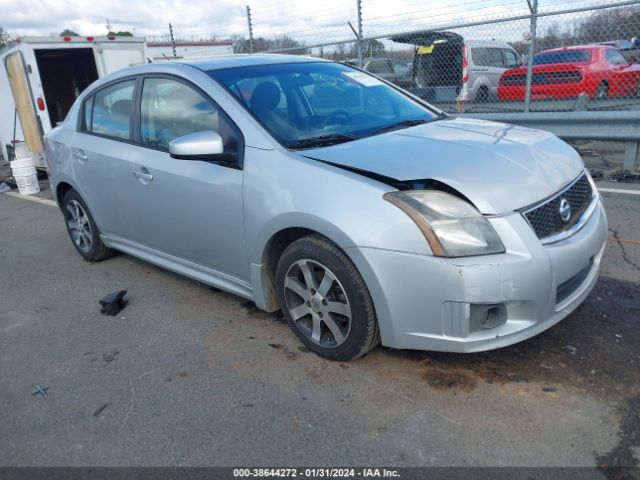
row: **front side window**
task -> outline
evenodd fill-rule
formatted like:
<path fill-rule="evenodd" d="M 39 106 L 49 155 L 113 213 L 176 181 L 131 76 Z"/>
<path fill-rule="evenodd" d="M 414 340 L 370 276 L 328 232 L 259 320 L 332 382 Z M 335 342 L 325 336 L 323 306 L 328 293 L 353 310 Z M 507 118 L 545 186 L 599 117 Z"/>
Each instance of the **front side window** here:
<path fill-rule="evenodd" d="M 609 64 L 614 65 L 626 65 L 629 63 L 628 62 L 623 55 L 619 52 L 618 51 L 610 49 L 606 51 L 606 59 Z"/>
<path fill-rule="evenodd" d="M 146 78 L 143 83 L 141 107 L 141 121 L 140 130 L 142 143 L 149 146 L 166 149 L 171 141 L 178 137 L 189 134 L 208 130 L 212 130 L 224 136 L 221 130 L 219 110 L 206 97 L 194 89 L 179 81 L 167 78 Z"/>
<path fill-rule="evenodd" d="M 504 50 L 505 60 L 507 69 L 508 68 L 520 67 L 521 63 L 517 55 L 514 51 L 510 50 Z"/>
<path fill-rule="evenodd" d="M 93 107 L 90 127 L 88 124 L 89 131 L 114 138 L 130 140 L 130 123 L 133 101 L 136 80 L 128 80 L 108 86 L 98 91 L 94 95 Z M 88 102 L 84 108 L 88 107 Z"/>
<path fill-rule="evenodd" d="M 282 144 L 290 148 L 301 148 L 305 141 L 340 138 L 344 140 L 353 140 L 379 133 L 388 128 L 409 126 L 439 118 L 435 112 L 374 77 L 345 65 L 328 62 L 305 62 L 301 63 L 251 66 L 208 71 L 209 75 L 229 90 L 246 109 Z"/>

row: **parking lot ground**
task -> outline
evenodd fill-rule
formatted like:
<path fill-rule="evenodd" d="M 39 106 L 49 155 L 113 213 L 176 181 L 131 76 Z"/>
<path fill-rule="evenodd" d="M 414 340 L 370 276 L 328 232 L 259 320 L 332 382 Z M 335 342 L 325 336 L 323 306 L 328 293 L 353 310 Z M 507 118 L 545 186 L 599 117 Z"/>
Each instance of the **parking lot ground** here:
<path fill-rule="evenodd" d="M 346 363 L 329 362 L 305 350 L 279 315 L 259 312 L 244 300 L 202 285 L 122 254 L 95 265 L 82 260 L 69 242 L 58 207 L 0 194 L 0 465 L 88 465 L 99 466 L 122 465 L 378 465 L 415 466 L 436 465 L 549 466 L 640 465 L 640 236 L 640 195 L 603 193 L 612 240 L 608 242 L 601 277 L 593 293 L 575 312 L 553 328 L 529 340 L 500 350 L 468 355 L 396 350 L 379 347 L 363 359 Z M 131 303 L 116 318 L 99 314 L 98 299 L 117 289 L 128 289 Z M 47 397 L 32 394 L 36 385 L 47 387 Z"/>

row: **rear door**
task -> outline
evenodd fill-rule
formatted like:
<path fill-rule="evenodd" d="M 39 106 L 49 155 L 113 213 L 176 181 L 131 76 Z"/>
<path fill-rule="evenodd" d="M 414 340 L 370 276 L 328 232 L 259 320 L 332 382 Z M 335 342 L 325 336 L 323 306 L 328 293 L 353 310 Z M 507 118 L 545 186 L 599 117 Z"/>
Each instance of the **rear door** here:
<path fill-rule="evenodd" d="M 134 181 L 130 162 L 133 125 L 132 107 L 137 85 L 136 77 L 114 82 L 96 91 L 83 102 L 80 124 L 72 142 L 71 149 L 73 169 L 77 187 L 92 213 L 102 234 L 122 235 L 127 231 L 130 218 L 130 205 L 127 193 Z"/>
<path fill-rule="evenodd" d="M 96 55 L 99 59 L 101 74 L 103 76 L 121 69 L 136 65 L 146 63 L 144 42 L 138 42 L 110 41 L 108 42 L 100 42 L 96 47 Z"/>
<path fill-rule="evenodd" d="M 17 51 L 5 57 L 5 65 L 11 90 L 27 147 L 32 153 L 39 154 L 43 152 L 44 147 L 42 133 L 42 127 L 36 114 L 33 98 L 26 72 L 24 61 L 21 52 Z"/>

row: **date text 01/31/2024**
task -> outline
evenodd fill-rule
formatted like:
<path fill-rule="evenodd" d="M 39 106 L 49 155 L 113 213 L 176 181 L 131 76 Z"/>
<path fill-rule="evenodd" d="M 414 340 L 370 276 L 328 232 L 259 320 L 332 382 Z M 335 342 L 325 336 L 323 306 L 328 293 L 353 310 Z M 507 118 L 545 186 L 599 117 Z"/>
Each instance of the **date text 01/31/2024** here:
<path fill-rule="evenodd" d="M 382 468 L 309 468 L 302 469 L 292 468 L 280 468 L 244 469 L 241 468 L 233 470 L 233 477 L 258 477 L 321 478 L 354 478 L 358 477 L 367 478 L 397 478 L 400 476 L 397 470 Z"/>

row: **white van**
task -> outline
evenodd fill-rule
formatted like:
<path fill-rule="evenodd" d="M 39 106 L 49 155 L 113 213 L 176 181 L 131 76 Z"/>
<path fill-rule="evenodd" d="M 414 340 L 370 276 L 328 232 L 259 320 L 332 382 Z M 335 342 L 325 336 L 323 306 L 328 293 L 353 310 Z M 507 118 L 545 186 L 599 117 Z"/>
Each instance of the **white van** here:
<path fill-rule="evenodd" d="M 426 32 L 391 36 L 392 41 L 400 43 L 407 43 L 415 45 L 415 53 L 413 63 L 413 75 L 417 87 L 414 93 L 433 103 L 454 102 L 483 102 L 496 97 L 498 84 L 501 75 L 507 69 L 522 65 L 522 59 L 513 47 L 505 42 L 468 40 L 453 32 Z"/>
<path fill-rule="evenodd" d="M 59 122 L 63 120 L 78 95 L 96 79 L 123 68 L 146 62 L 146 46 L 144 37 L 126 37 L 116 36 L 94 37 L 67 36 L 63 37 L 22 37 L 0 51 L 0 155 L 7 161 L 14 151 L 15 142 L 26 142 L 27 147 L 37 166 L 44 167 L 42 155 L 43 147 L 42 136 L 50 131 Z"/>

